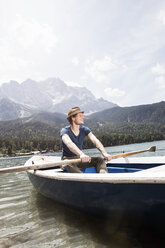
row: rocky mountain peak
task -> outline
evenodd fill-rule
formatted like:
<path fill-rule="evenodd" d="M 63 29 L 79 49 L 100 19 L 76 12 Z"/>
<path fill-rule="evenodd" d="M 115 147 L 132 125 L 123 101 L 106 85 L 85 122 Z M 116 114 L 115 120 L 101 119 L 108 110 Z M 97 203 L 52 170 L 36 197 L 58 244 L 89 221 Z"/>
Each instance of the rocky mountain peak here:
<path fill-rule="evenodd" d="M 56 112 L 67 113 L 68 109 L 74 106 L 79 106 L 84 109 L 86 113 L 91 113 L 95 112 L 114 107 L 116 105 L 110 102 L 103 99 L 104 98 L 98 99 L 85 87 L 78 87 L 68 86 L 65 82 L 58 78 L 49 78 L 45 80 L 39 81 L 38 82 L 29 78 L 21 83 L 15 81 L 11 81 L 8 83 L 3 84 L 0 88 L 0 99 L 6 98 L 14 103 L 22 105 L 20 106 L 28 107 L 28 112 L 31 108 L 33 113 L 35 109 L 38 113 L 38 111 Z M 20 117 L 18 113 L 18 118 Z"/>

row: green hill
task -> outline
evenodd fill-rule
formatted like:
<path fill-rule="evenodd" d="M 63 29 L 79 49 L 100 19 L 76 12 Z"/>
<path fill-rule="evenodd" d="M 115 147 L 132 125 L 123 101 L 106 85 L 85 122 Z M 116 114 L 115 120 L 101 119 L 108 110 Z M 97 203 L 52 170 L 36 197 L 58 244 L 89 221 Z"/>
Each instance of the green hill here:
<path fill-rule="evenodd" d="M 106 110 L 92 114 L 89 118 L 89 123 L 99 122 L 103 122 L 103 123 L 107 122 L 120 123 L 144 123 L 148 122 L 153 123 L 160 123 L 165 124 L 165 102 L 163 101 L 159 103 L 129 107 L 115 107 L 111 109 Z"/>

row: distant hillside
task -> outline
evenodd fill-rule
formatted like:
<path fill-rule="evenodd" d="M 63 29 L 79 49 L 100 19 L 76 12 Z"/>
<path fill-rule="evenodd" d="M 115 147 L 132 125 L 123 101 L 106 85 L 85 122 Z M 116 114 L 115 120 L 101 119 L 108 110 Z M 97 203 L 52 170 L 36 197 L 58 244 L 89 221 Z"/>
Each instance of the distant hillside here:
<path fill-rule="evenodd" d="M 87 119 L 88 124 L 93 124 L 97 122 L 102 123 L 108 122 L 113 123 L 160 123 L 165 124 L 165 102 L 163 101 L 161 102 L 152 104 L 144 105 L 129 107 L 117 107 L 99 112 L 93 114 Z"/>
<path fill-rule="evenodd" d="M 14 102 L 7 98 L 3 98 L 1 99 L 0 100 L 0 120 L 13 120 L 18 118 L 18 117 L 20 118 L 28 116 L 34 113 L 35 112 L 37 112 L 33 109 L 27 106 L 20 104 L 18 104 Z"/>
<path fill-rule="evenodd" d="M 39 122 L 47 124 L 57 125 L 55 126 L 67 125 L 68 121 L 67 120 L 67 116 L 64 114 L 56 112 L 54 113 L 45 112 L 42 112 L 34 114 L 29 117 L 25 118 L 22 119 L 22 123 L 24 124 L 25 123 L 30 123 Z"/>
<path fill-rule="evenodd" d="M 39 139 L 46 138 L 50 138 L 54 139 L 59 138 L 59 133 L 61 128 L 68 124 L 66 117 L 66 115 L 59 113 L 51 113 L 43 112 L 41 113 L 35 114 L 29 117 L 10 121 L 0 121 L 0 138 L 7 138 L 31 139 L 35 138 Z"/>

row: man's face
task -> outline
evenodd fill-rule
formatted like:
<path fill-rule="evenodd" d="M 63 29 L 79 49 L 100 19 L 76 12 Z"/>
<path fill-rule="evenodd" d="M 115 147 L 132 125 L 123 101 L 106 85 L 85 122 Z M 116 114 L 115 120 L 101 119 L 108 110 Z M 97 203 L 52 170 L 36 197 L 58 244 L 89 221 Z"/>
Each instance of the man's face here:
<path fill-rule="evenodd" d="M 80 125 L 84 124 L 84 114 L 83 113 L 79 113 L 74 117 L 72 117 L 72 120 L 75 124 Z"/>

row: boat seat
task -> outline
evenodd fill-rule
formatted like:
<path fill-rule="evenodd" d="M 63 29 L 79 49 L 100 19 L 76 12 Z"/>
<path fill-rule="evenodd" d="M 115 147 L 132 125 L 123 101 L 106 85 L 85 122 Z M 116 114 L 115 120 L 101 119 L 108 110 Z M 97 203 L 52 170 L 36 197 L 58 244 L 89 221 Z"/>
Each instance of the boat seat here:
<path fill-rule="evenodd" d="M 88 167 L 82 170 L 84 173 L 97 173 L 96 170 L 96 169 L 93 165 L 92 167 Z"/>

